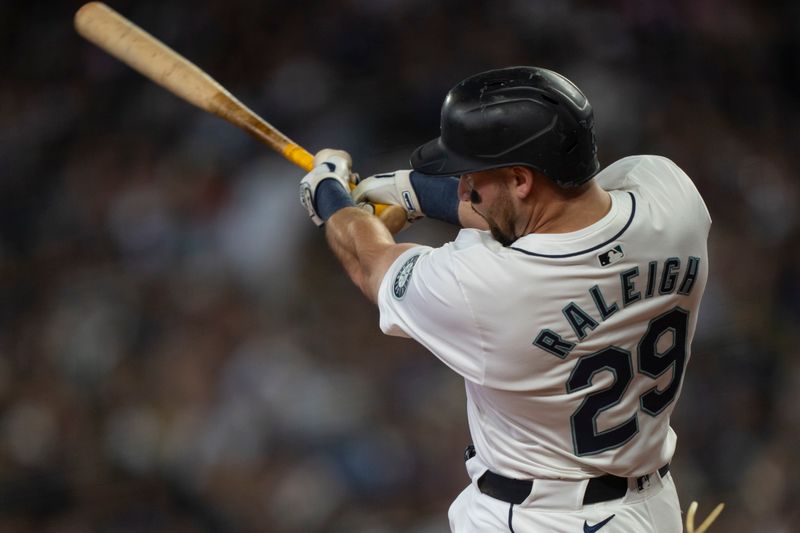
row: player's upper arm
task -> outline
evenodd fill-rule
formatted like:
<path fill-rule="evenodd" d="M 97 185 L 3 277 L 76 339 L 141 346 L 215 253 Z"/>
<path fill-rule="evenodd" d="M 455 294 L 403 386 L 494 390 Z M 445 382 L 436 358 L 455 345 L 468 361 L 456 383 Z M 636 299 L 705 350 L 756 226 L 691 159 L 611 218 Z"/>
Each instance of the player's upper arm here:
<path fill-rule="evenodd" d="M 464 292 L 460 282 L 452 244 L 434 249 L 424 246 L 417 246 L 400 255 L 388 271 L 379 290 L 378 297 L 381 330 L 386 334 L 412 338 L 420 343 L 456 372 L 473 382 L 484 383 L 486 363 L 481 331 L 477 324 L 471 305 Z"/>
<path fill-rule="evenodd" d="M 382 282 L 393 263 L 406 251 L 419 245 L 408 243 L 394 244 L 384 246 L 377 249 L 371 254 L 366 255 L 362 260 L 364 264 L 365 280 L 362 290 L 369 299 L 375 303 L 378 303 L 378 295 Z"/>
<path fill-rule="evenodd" d="M 355 207 L 348 207 L 333 214 L 326 222 L 326 238 L 331 248 L 352 280 L 368 298 L 377 303 L 377 296 L 382 279 L 396 258 L 414 244 L 397 244 L 388 230 L 379 219 Z"/>

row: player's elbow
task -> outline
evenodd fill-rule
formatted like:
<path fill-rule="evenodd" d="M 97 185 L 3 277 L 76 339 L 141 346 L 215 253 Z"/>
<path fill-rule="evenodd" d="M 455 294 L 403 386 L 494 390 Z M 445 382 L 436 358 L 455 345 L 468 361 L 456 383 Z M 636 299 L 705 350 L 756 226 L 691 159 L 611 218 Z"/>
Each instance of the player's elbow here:
<path fill-rule="evenodd" d="M 383 278 L 385 276 L 386 270 L 377 268 L 373 267 L 364 272 L 363 282 L 360 286 L 361 290 L 368 299 L 374 303 L 377 304 L 379 293 Z"/>
<path fill-rule="evenodd" d="M 369 260 L 362 262 L 364 269 L 364 279 L 365 285 L 362 289 L 369 299 L 376 303 L 378 299 L 378 295 L 385 277 L 390 270 L 397 259 L 403 254 L 410 249 L 419 246 L 411 243 L 393 244 L 395 243 L 375 249 Z"/>
<path fill-rule="evenodd" d="M 340 257 L 343 266 L 353 284 L 371 301 L 377 303 L 377 297 L 383 277 L 386 271 L 384 267 L 378 250 L 360 246 L 353 255 Z"/>

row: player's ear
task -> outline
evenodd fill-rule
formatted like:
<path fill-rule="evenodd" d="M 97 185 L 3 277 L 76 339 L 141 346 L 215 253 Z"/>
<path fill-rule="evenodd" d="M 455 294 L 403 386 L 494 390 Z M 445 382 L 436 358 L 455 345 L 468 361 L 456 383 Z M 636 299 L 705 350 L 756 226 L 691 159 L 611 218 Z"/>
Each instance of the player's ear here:
<path fill-rule="evenodd" d="M 512 186 L 515 193 L 519 199 L 523 199 L 527 198 L 533 189 L 534 178 L 535 180 L 534 172 L 531 168 L 523 166 L 511 166 L 512 180 Z"/>

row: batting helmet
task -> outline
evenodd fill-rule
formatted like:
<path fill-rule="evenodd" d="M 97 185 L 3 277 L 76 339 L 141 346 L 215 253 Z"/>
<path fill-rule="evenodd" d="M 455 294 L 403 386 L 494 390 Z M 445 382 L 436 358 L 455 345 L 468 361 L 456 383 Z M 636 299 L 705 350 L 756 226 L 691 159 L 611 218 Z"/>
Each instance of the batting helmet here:
<path fill-rule="evenodd" d="M 574 187 L 591 179 L 599 170 L 593 123 L 593 111 L 588 99 L 573 83 L 559 74 L 543 68 L 521 66 L 487 71 L 463 80 L 448 93 L 441 110 L 441 136 L 417 148 L 411 156 L 411 165 L 416 170 L 429 175 L 456 175 L 507 166 L 520 165 L 532 167 L 563 187 Z"/>

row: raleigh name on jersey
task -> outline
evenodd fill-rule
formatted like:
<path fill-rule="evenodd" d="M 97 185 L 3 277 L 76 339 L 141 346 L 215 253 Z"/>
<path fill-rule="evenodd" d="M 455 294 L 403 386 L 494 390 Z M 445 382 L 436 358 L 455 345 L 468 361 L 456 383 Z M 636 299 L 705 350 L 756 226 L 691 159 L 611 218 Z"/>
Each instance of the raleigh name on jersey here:
<path fill-rule="evenodd" d="M 670 160 L 656 156 L 633 156 L 610 165 L 594 178 L 613 198 L 609 214 L 587 228 L 564 234 L 529 234 L 504 248 L 487 232 L 464 228 L 455 241 L 440 248 L 416 247 L 401 255 L 386 274 L 379 292 L 381 330 L 388 334 L 414 338 L 465 379 L 469 425 L 479 467 L 469 469 L 474 478 L 487 468 L 508 477 L 581 479 L 607 473 L 631 477 L 653 472 L 670 461 L 677 441 L 668 421 L 680 392 L 708 270 L 707 237 L 711 221 L 704 203 L 689 177 Z"/>

